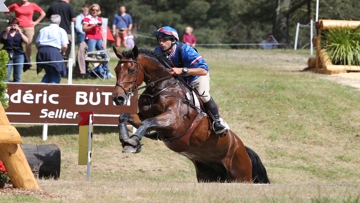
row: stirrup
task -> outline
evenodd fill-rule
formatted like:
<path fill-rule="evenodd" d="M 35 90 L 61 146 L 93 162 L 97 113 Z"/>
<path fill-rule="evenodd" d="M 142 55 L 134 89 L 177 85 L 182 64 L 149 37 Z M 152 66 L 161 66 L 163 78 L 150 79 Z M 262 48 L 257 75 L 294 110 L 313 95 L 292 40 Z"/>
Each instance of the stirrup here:
<path fill-rule="evenodd" d="M 213 129 L 216 134 L 221 135 L 225 133 L 230 129 L 227 123 L 220 117 L 220 119 L 218 119 L 214 121 L 213 120 L 212 127 Z M 216 131 L 215 127 L 215 123 L 218 122 L 224 127 L 221 129 Z"/>

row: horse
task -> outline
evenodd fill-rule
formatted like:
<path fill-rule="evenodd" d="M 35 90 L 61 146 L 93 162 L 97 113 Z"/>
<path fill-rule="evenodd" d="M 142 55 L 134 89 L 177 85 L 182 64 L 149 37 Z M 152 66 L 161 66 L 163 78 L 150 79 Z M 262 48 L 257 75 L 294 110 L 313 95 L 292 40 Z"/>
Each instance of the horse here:
<path fill-rule="evenodd" d="M 142 146 L 140 142 L 143 136 L 154 139 L 160 140 L 170 149 L 186 157 L 191 160 L 195 167 L 197 180 L 199 182 L 230 182 L 253 183 L 270 183 L 266 170 L 257 154 L 252 150 L 244 145 L 240 138 L 230 130 L 227 131 L 225 136 L 218 136 L 212 129 L 212 121 L 201 109 L 195 105 L 195 101 L 196 94 L 178 77 L 170 74 L 164 62 L 164 58 L 150 50 L 142 49 L 138 49 L 136 45 L 132 50 L 121 52 L 114 47 L 112 48 L 119 60 L 115 68 L 116 78 L 116 84 L 112 94 L 112 98 L 116 105 L 128 105 L 132 101 L 131 96 L 138 90 L 145 88 L 138 98 L 138 113 L 134 114 L 126 113 L 122 113 L 119 117 L 119 138 L 123 148 L 123 153 L 136 153 L 140 152 Z M 130 137 L 126 126 L 128 122 L 138 130 Z M 145 85 L 141 86 L 144 81 Z"/>

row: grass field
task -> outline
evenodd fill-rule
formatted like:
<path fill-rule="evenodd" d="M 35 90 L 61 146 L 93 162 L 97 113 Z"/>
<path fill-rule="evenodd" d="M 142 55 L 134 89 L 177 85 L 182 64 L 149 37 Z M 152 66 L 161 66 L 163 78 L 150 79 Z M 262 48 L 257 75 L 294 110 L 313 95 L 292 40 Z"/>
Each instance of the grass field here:
<path fill-rule="evenodd" d="M 259 185 L 232 183 L 197 183 L 193 165 L 186 158 L 167 149 L 162 142 L 143 139 L 143 151 L 138 154 L 122 154 L 116 127 L 95 127 L 93 161 L 91 168 L 91 180 L 86 182 L 86 166 L 77 166 L 78 148 L 78 126 L 49 126 L 49 136 L 47 141 L 41 140 L 42 126 L 15 125 L 22 136 L 24 144 L 38 144 L 55 143 L 61 150 L 61 176 L 59 180 L 38 180 L 41 190 L 24 190 L 9 188 L 0 191 L 0 202 L 205 202 L 360 202 L 360 156 L 360 93 L 358 89 L 327 80 L 328 76 L 301 71 L 307 67 L 308 51 L 302 50 L 235 50 L 198 48 L 211 67 L 211 94 L 220 107 L 221 114 L 235 133 L 241 138 L 244 143 L 258 153 L 266 168 L 272 185 Z M 96 79 L 74 79 L 73 84 L 115 84 L 115 79 L 110 79 L 103 82 Z M 42 75 L 36 75 L 34 68 L 23 75 L 23 82 L 40 82 Z M 117 59 L 112 58 L 110 68 L 114 69 Z M 65 78 L 61 83 L 68 83 Z"/>

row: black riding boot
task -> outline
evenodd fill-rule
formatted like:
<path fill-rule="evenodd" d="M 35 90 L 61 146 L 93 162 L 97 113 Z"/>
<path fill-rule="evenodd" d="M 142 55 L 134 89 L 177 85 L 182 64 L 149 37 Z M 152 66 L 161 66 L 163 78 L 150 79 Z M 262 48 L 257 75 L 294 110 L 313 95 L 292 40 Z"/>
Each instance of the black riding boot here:
<path fill-rule="evenodd" d="M 208 102 L 204 103 L 206 110 L 210 113 L 213 118 L 213 129 L 216 134 L 222 134 L 227 133 L 225 132 L 229 129 L 228 126 L 224 123 L 223 123 L 219 114 L 217 106 L 213 99 L 211 98 Z"/>

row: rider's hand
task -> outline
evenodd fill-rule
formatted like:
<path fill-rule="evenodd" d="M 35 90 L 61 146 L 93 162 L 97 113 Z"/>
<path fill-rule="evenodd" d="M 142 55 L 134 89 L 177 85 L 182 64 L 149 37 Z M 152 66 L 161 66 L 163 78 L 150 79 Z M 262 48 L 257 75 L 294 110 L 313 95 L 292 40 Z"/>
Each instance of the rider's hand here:
<path fill-rule="evenodd" d="M 182 73 L 182 68 L 179 68 L 175 67 L 173 68 L 172 68 L 169 70 L 170 74 L 175 75 L 181 75 Z"/>

